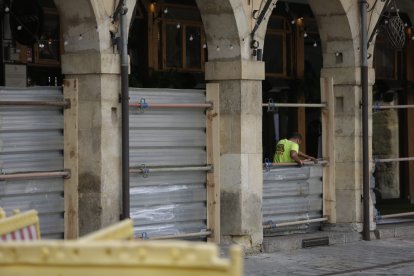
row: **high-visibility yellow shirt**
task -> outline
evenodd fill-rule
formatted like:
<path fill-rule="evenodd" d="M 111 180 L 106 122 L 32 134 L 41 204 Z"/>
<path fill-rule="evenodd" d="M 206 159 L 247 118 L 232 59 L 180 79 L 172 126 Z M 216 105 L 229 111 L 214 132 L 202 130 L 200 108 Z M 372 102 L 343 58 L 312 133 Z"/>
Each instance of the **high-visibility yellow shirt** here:
<path fill-rule="evenodd" d="M 275 163 L 289 163 L 296 162 L 291 158 L 290 153 L 292 150 L 297 152 L 298 154 L 299 150 L 299 145 L 296 143 L 287 139 L 283 139 L 278 142 L 276 146 L 276 150 L 273 161 Z"/>

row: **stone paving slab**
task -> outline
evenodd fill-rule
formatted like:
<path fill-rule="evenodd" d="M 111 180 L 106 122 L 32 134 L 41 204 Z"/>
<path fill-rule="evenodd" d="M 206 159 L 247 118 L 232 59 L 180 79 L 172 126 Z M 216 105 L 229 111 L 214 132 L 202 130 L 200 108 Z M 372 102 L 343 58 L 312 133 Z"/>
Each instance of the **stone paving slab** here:
<path fill-rule="evenodd" d="M 259 254 L 245 257 L 245 275 L 261 276 L 262 275 L 414 275 L 414 232 L 410 236 L 393 238 L 381 240 L 364 241 L 326 246 L 315 247 L 302 249 Z"/>

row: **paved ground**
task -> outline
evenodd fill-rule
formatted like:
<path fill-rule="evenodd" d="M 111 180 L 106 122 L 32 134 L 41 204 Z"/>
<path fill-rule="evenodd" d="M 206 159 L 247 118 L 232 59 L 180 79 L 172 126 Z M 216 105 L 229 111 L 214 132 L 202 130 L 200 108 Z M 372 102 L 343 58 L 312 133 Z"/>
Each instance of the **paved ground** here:
<path fill-rule="evenodd" d="M 263 275 L 414 275 L 414 232 L 412 235 L 404 237 L 375 240 L 369 242 L 361 241 L 337 245 L 323 246 L 272 253 L 266 253 L 248 256 L 245 257 L 245 275 L 252 275 L 256 276 Z"/>

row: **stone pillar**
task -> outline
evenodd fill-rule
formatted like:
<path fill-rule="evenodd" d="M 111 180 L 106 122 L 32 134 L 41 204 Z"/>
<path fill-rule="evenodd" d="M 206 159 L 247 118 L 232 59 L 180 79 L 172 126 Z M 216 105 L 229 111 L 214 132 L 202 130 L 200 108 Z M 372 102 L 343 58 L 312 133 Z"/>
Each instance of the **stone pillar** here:
<path fill-rule="evenodd" d="M 67 54 L 62 56 L 62 70 L 66 78 L 77 79 L 78 89 L 78 115 L 73 118 L 78 121 L 72 123 L 79 128 L 66 128 L 73 133 L 65 133 L 65 138 L 70 137 L 75 140 L 67 140 L 65 147 L 65 155 L 71 155 L 78 156 L 78 174 L 73 176 L 79 179 L 71 179 L 71 183 L 77 183 L 78 187 L 79 207 L 79 236 L 119 221 L 121 210 L 121 133 L 121 107 L 119 101 L 120 82 L 119 73 L 120 67 L 112 64 L 119 64 L 119 56 L 114 54 L 80 54 Z M 74 143 L 78 143 L 78 152 L 74 153 L 67 150 Z"/>
<path fill-rule="evenodd" d="M 362 157 L 362 130 L 361 89 L 360 68 L 356 67 L 348 67 L 346 68 L 324 68 L 322 71 L 322 77 L 332 77 L 334 83 L 335 127 L 334 131 L 335 135 L 331 138 L 335 148 L 335 175 L 336 197 L 336 214 L 337 222 L 336 227 L 341 228 L 343 227 L 348 230 L 361 231 L 363 219 L 362 212 L 362 188 L 363 184 L 362 171 L 363 162 Z M 369 75 L 369 99 L 372 100 L 372 86 L 374 82 L 374 71 L 370 68 Z M 372 127 L 369 128 L 369 144 L 372 145 Z M 372 114 L 370 110 L 369 117 L 369 125 L 372 126 Z M 372 156 L 371 149 L 368 156 Z M 369 106 L 373 106 L 370 101 Z"/>
<path fill-rule="evenodd" d="M 242 245 L 248 250 L 259 250 L 263 239 L 262 220 L 262 184 L 263 180 L 262 171 L 262 92 L 261 81 L 264 77 L 264 63 L 256 61 L 237 61 L 219 62 L 206 62 L 206 79 L 220 84 L 220 111 L 221 117 L 220 136 L 221 144 L 220 153 L 221 210 L 221 227 L 222 243 L 237 243 Z"/>
<path fill-rule="evenodd" d="M 119 17 L 113 16 L 119 1 L 113 0 L 102 1 L 78 0 L 75 5 L 70 1 L 54 0 L 59 13 L 62 37 L 65 41 L 64 46 L 65 54 L 61 55 L 62 72 L 70 84 L 76 83 L 76 89 L 65 89 L 69 93 L 78 93 L 78 96 L 67 95 L 72 100 L 76 99 L 76 109 L 71 110 L 65 118 L 65 160 L 69 160 L 67 169 L 77 170 L 71 180 L 65 183 L 74 186 L 64 191 L 78 192 L 78 195 L 64 195 L 74 200 L 66 201 L 66 212 L 70 213 L 71 220 L 79 223 L 78 229 L 69 229 L 72 225 L 65 225 L 68 237 L 74 238 L 78 235 L 82 235 L 119 221 L 121 210 L 121 192 L 122 186 L 121 161 L 121 117 L 120 92 L 120 58 L 116 48 L 111 41 L 111 33 L 119 37 Z M 131 19 L 136 1 L 126 0 L 128 23 Z M 70 210 L 79 210 L 76 214 Z M 68 202 L 74 206 L 69 206 Z"/>

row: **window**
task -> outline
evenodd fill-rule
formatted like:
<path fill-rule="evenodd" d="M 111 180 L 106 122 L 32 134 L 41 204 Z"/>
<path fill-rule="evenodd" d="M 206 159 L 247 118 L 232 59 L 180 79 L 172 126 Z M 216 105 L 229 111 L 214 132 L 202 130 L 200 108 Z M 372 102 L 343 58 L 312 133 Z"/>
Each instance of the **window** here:
<path fill-rule="evenodd" d="M 163 6 L 163 9 L 167 8 L 169 12 L 164 14 L 161 20 L 161 25 L 162 39 L 161 44 L 162 46 L 159 53 L 162 58 L 159 59 L 161 69 L 166 70 L 174 69 L 180 71 L 201 71 L 204 69 L 205 53 L 204 47 L 205 39 L 203 27 L 198 10 L 188 7 L 169 5 Z"/>
<path fill-rule="evenodd" d="M 402 51 L 400 50 L 393 49 L 387 41 L 385 37 L 378 35 L 375 47 L 374 56 L 374 64 L 376 79 L 382 79 L 397 80 L 402 78 Z"/>
<path fill-rule="evenodd" d="M 199 70 L 203 68 L 204 55 L 203 46 L 203 34 L 201 26 L 180 23 L 178 28 L 178 23 L 164 22 L 163 31 L 163 39 L 164 43 L 163 48 L 163 69 Z"/>
<path fill-rule="evenodd" d="M 293 76 L 293 44 L 292 33 L 291 28 L 285 18 L 274 16 L 272 16 L 269 22 L 265 40 L 265 43 L 263 51 L 263 57 L 265 64 L 266 75 L 270 76 L 283 77 L 289 77 Z"/>

